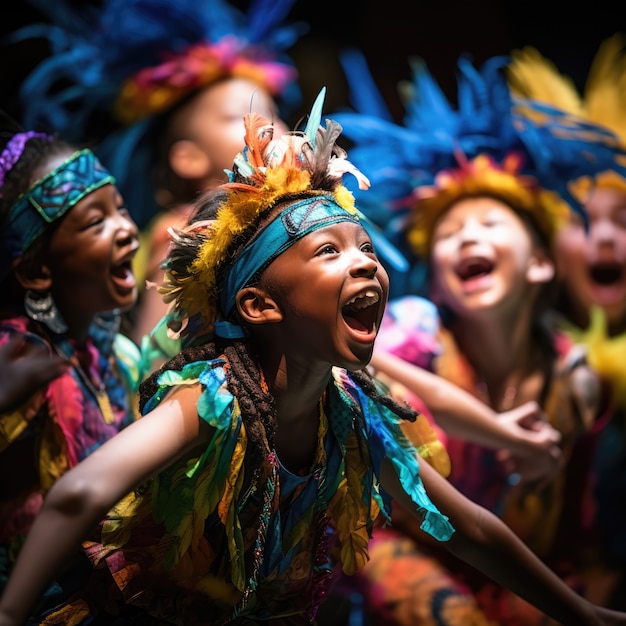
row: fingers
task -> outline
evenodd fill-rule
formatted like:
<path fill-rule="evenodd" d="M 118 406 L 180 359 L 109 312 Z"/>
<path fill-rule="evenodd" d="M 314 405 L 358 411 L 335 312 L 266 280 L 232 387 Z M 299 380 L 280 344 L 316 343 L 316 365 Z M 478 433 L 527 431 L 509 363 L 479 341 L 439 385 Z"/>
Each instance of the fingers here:
<path fill-rule="evenodd" d="M 70 362 L 59 356 L 51 354 L 49 348 L 42 344 L 36 344 L 20 334 L 12 337 L 0 347 L 0 369 L 3 373 L 0 383 L 0 412 L 7 413 L 16 409 L 53 380 L 64 373 L 71 366 Z"/>

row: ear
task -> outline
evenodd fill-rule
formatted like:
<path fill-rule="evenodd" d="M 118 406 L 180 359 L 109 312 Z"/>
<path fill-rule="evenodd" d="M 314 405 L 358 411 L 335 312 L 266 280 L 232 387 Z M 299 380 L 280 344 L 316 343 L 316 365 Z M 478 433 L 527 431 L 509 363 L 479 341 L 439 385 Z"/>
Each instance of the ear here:
<path fill-rule="evenodd" d="M 202 150 L 196 142 L 189 140 L 178 140 L 170 147 L 169 154 L 169 161 L 171 169 L 182 179 L 198 179 L 206 177 L 211 172 L 211 160 L 206 152 Z"/>
<path fill-rule="evenodd" d="M 259 287 L 252 286 L 241 289 L 236 296 L 236 305 L 239 314 L 245 322 L 252 324 L 260 324 L 281 322 L 283 318 L 283 314 L 279 306 L 274 299 L 270 297 L 266 290 Z"/>
<path fill-rule="evenodd" d="M 44 264 L 40 265 L 35 263 L 26 263 L 20 258 L 13 261 L 13 269 L 16 279 L 23 288 L 41 292 L 50 290 L 52 283 L 52 277 L 49 268 Z"/>
<path fill-rule="evenodd" d="M 548 283 L 555 277 L 555 266 L 546 249 L 538 248 L 534 252 L 527 269 L 526 276 L 529 283 Z"/>

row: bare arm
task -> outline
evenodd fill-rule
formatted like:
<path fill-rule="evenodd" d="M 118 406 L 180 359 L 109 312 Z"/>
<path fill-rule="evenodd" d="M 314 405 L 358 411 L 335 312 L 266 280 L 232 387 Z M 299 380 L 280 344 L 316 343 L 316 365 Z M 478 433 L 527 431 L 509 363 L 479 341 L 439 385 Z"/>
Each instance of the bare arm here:
<path fill-rule="evenodd" d="M 533 455 L 533 475 L 525 477 L 530 480 L 548 477 L 558 470 L 561 462 L 560 433 L 546 422 L 546 418 L 537 403 L 530 402 L 505 413 L 499 414 L 471 394 L 439 376 L 389 353 L 375 352 L 371 363 L 378 376 L 382 373 L 414 393 L 425 403 L 438 425 L 449 434 L 491 448 L 505 448 L 521 456 Z"/>
<path fill-rule="evenodd" d="M 420 473 L 428 495 L 441 512 L 448 516 L 456 532 L 448 542 L 441 544 L 453 554 L 526 600 L 551 617 L 568 626 L 590 626 L 626 624 L 626 613 L 619 613 L 593 605 L 573 591 L 553 572 L 496 516 L 466 498 L 426 463 L 420 463 Z M 382 469 L 382 486 L 408 511 L 415 511 L 415 507 L 403 489 L 389 461 L 385 460 Z M 418 512 L 412 515 L 421 522 Z"/>
<path fill-rule="evenodd" d="M 199 387 L 176 390 L 153 411 L 126 428 L 58 480 L 47 495 L 44 505 L 31 530 L 0 601 L 0 624 L 22 624 L 51 580 L 57 575 L 66 559 L 73 554 L 95 526 L 118 501 L 138 485 L 200 444 L 208 434 L 201 425 L 196 409 Z"/>

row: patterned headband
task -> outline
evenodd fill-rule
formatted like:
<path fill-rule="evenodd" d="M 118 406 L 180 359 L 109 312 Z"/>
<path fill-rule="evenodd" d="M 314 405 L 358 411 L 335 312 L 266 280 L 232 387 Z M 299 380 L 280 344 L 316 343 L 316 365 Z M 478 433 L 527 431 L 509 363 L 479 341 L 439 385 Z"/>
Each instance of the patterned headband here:
<path fill-rule="evenodd" d="M 26 192 L 20 196 L 10 210 L 3 235 L 1 257 L 2 265 L 1 274 L 2 278 L 7 274 L 13 260 L 20 257 L 51 224 L 60 218 L 83 198 L 97 189 L 107 184 L 115 184 L 115 179 L 100 163 L 94 154 L 88 148 L 76 152 L 59 166 L 38 181 Z"/>
<path fill-rule="evenodd" d="M 246 286 L 278 257 L 303 237 L 310 233 L 334 223 L 344 221 L 359 222 L 359 215 L 356 210 L 350 211 L 340 205 L 332 194 L 328 194 L 305 199 L 297 202 L 284 211 L 260 232 L 259 236 L 249 244 L 235 261 L 224 273 L 223 279 L 219 282 L 220 304 L 226 320 L 231 315 L 235 307 L 235 298 L 238 292 Z"/>
<path fill-rule="evenodd" d="M 7 173 L 12 169 L 23 153 L 26 142 L 32 138 L 45 138 L 50 139 L 50 135 L 34 131 L 28 131 L 15 134 L 7 144 L 5 148 L 0 155 L 0 187 L 4 185 L 4 180 Z"/>

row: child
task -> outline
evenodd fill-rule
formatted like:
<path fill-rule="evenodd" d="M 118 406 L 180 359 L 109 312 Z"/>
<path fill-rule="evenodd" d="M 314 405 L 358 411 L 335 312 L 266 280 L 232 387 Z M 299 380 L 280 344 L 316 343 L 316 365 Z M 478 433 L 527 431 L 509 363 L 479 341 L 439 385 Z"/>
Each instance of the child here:
<path fill-rule="evenodd" d="M 3 373 L 3 385 L 14 383 L 0 415 L 0 577 L 3 587 L 19 551 L 50 487 L 59 477 L 134 420 L 137 412 L 134 406 L 140 376 L 136 347 L 118 333 L 119 312 L 134 305 L 137 291 L 131 264 L 138 247 L 137 228 L 130 218 L 113 179 L 89 149 L 79 150 L 59 139 L 36 131 L 3 130 L 4 146 L 0 155 L 0 216 L 2 231 L 0 250 L 3 300 L 0 310 L 0 349 L 13 361 Z M 42 377 L 34 357 L 47 359 L 48 373 Z M 50 602 L 57 603 L 61 585 L 50 587 Z M 27 380 L 14 380 L 19 376 L 32 376 Z"/>
<path fill-rule="evenodd" d="M 331 583 L 333 560 L 351 575 L 366 563 L 369 534 L 379 513 L 387 519 L 392 496 L 410 510 L 424 533 L 567 624 L 626 624 L 626 615 L 594 606 L 566 587 L 494 516 L 467 500 L 419 456 L 398 428 L 401 418 L 416 419 L 413 412 L 382 395 L 366 370 L 388 295 L 388 280 L 349 192 L 340 184 L 343 173 L 351 172 L 364 187 L 367 181 L 335 143 L 341 128 L 330 119 L 320 128 L 321 99 L 317 99 L 304 133 L 292 133 L 274 141 L 270 122 L 253 113 L 246 117 L 246 150 L 236 157 L 230 181 L 204 200 L 192 224 L 177 235 L 166 264 L 165 297 L 175 303 L 171 321 L 187 347 L 142 385 L 143 416 L 57 482 L 49 495 L 0 602 L 0 625 L 23 623 L 49 579 L 73 549 L 115 505 L 105 521 L 83 546 L 96 567 L 83 590 L 49 619 L 78 624 L 77 613 L 148 623 L 220 624 L 265 621 L 269 624 L 310 624 Z"/>
<path fill-rule="evenodd" d="M 283 52 L 299 37 L 302 25 L 281 25 L 294 0 L 253 0 L 244 15 L 234 4 L 220 0 L 108 0 L 101 5 L 95 38 L 93 24 L 73 30 L 64 10 L 49 11 L 53 26 L 35 31 L 57 41 L 59 25 L 66 30 L 64 44 L 56 47 L 23 84 L 22 99 L 26 124 L 46 122 L 54 128 L 81 138 L 97 127 L 92 119 L 112 118 L 118 127 L 98 144 L 98 154 L 116 178 L 142 232 L 142 247 L 134 265 L 141 285 L 138 306 L 129 315 L 130 333 L 138 344 L 167 311 L 153 284 L 160 284 L 163 274 L 160 265 L 170 245 L 169 227 L 186 224 L 194 199 L 227 180 L 224 171 L 232 166 L 232 157 L 243 148 L 243 116 L 253 110 L 273 120 L 277 134 L 288 129 L 280 117 L 299 101 L 295 66 Z M 61 73 L 68 83 L 60 93 L 57 87 Z M 55 77 L 52 86 L 41 77 Z M 150 288 L 143 290 L 145 280 Z"/>
<path fill-rule="evenodd" d="M 590 184 L 588 180 L 577 186 L 578 197 L 584 204 L 588 218 L 588 229 L 578 220 L 573 220 L 558 232 L 553 246 L 557 272 L 559 325 L 569 336 L 587 346 L 590 362 L 612 388 L 613 414 L 600 436 L 594 461 L 595 491 L 598 503 L 598 521 L 607 558 L 621 571 L 622 581 L 626 580 L 626 498 L 626 378 L 624 364 L 626 349 L 626 177 L 614 168 L 608 168 Z M 573 82 L 535 49 L 514 50 L 507 72 L 512 91 L 523 96 L 532 97 L 584 117 L 613 131 L 622 147 L 626 146 L 626 118 L 625 107 L 626 64 L 624 53 L 626 42 L 624 35 L 616 34 L 602 43 L 591 65 L 583 94 L 579 93 Z M 623 582 L 612 594 L 611 605 L 624 606 Z"/>
<path fill-rule="evenodd" d="M 514 112 L 498 63 L 487 64 L 479 75 L 465 60 L 460 65 L 459 110 L 453 111 L 423 65 L 416 66 L 412 96 L 408 103 L 407 128 L 363 136 L 356 146 L 363 161 L 375 172 L 380 144 L 394 137 L 384 148 L 407 160 L 393 171 L 395 179 L 411 185 L 419 175 L 401 231 L 417 262 L 427 266 L 428 281 L 424 292 L 438 306 L 439 320 L 416 295 L 407 295 L 390 302 L 372 362 L 378 374 L 413 387 L 409 367 L 385 356 L 389 352 L 407 362 L 429 368 L 468 391 L 498 412 L 506 411 L 531 400 L 541 406 L 560 433 L 565 463 L 550 480 L 520 483 L 520 472 L 502 464 L 499 452 L 474 439 L 447 434 L 445 440 L 451 463 L 450 481 L 467 496 L 499 515 L 528 545 L 580 590 L 581 578 L 596 560 L 591 513 L 585 496 L 590 484 L 589 459 L 603 407 L 598 378 L 584 361 L 583 352 L 546 323 L 551 303 L 549 290 L 555 271 L 549 247 L 569 211 L 551 188 L 553 172 L 559 172 L 565 190 L 567 173 L 593 175 L 614 160 L 604 158 L 610 137 L 592 127 L 525 102 Z M 381 623 L 409 623 L 417 610 L 435 614 L 458 601 L 463 585 L 472 590 L 487 618 L 502 624 L 514 619 L 524 624 L 543 623 L 544 617 L 489 581 L 451 563 L 436 551 L 423 551 L 398 531 L 404 529 L 400 516 L 394 516 L 396 529 L 379 531 L 363 580 Z M 360 132 L 373 122 L 339 116 L 350 136 Z M 379 165 L 380 177 L 389 176 L 387 160 Z M 448 608 L 447 619 L 453 619 L 455 608 Z M 410 538 L 412 532 L 410 523 L 405 529 Z M 543 132 L 541 142 L 533 133 Z"/>

